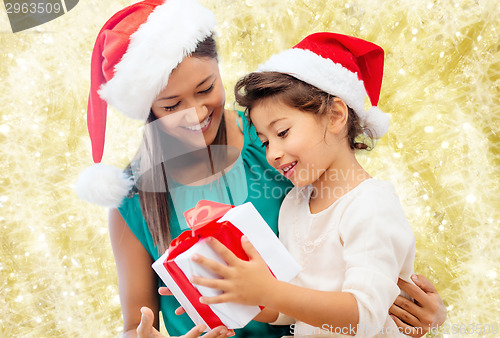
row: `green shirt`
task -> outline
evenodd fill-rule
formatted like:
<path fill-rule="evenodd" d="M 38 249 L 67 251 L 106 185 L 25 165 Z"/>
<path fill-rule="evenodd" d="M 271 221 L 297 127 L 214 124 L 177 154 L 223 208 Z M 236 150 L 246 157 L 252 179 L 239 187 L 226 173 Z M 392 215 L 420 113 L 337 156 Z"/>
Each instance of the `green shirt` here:
<path fill-rule="evenodd" d="M 178 184 L 172 184 L 169 199 L 171 210 L 174 209 L 175 214 L 172 218 L 170 228 L 172 238 L 177 237 L 180 233 L 188 228 L 181 213 L 195 206 L 199 200 L 205 199 L 230 204 L 238 205 L 249 201 L 254 205 L 275 233 L 278 231 L 278 215 L 281 203 L 286 194 L 292 187 L 291 183 L 267 163 L 265 150 L 257 137 L 255 129 L 248 124 L 242 112 L 238 112 L 243 121 L 244 144 L 239 158 L 234 166 L 222 177 L 208 185 L 196 186 L 185 186 Z M 131 230 L 155 261 L 162 255 L 154 244 L 150 233 L 141 211 L 138 193 L 135 193 L 124 199 L 119 209 L 120 213 Z M 160 309 L 162 313 L 165 325 L 170 335 L 178 336 L 184 334 L 195 325 L 186 314 L 179 316 L 175 315 L 174 311 L 179 305 L 175 298 L 170 296 L 160 296 Z M 280 337 L 289 333 L 289 327 L 272 326 L 268 324 L 252 321 L 244 328 L 236 330 L 236 337 Z"/>

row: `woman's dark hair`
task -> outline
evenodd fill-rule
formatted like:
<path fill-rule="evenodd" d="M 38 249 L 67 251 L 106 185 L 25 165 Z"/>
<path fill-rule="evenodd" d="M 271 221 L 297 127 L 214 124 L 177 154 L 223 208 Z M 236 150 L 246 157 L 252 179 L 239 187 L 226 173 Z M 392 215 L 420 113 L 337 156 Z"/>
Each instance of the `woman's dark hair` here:
<path fill-rule="evenodd" d="M 285 104 L 291 107 L 320 116 L 327 113 L 334 101 L 335 96 L 330 94 L 292 76 L 287 74 L 276 72 L 255 72 L 247 75 L 238 81 L 235 86 L 235 98 L 237 103 L 244 108 L 249 118 L 253 107 L 260 101 L 267 98 L 274 98 L 278 99 Z M 350 148 L 354 150 L 373 148 L 370 130 L 361 126 L 359 118 L 352 108 L 348 107 L 347 137 Z"/>
<path fill-rule="evenodd" d="M 207 57 L 209 58 L 216 59 L 217 61 L 218 56 L 216 44 L 213 35 L 212 35 L 199 42 L 196 48 L 190 55 L 199 58 Z"/>
<path fill-rule="evenodd" d="M 151 168 L 139 178 L 148 181 L 145 183 L 136 182 L 136 188 L 138 191 L 141 209 L 154 243 L 159 250 L 161 255 L 167 249 L 171 240 L 170 221 L 175 215 L 169 204 L 169 189 L 167 178 L 166 166 L 163 162 L 159 164 L 152 163 Z M 134 161 L 138 161 L 142 156 L 146 155 L 145 158 L 158 159 L 165 155 L 157 153 L 165 151 L 165 149 L 159 149 L 158 145 L 165 144 L 167 135 L 156 127 L 148 128 L 148 134 L 145 133 L 143 143 Z M 208 58 L 217 59 L 217 53 L 216 44 L 213 36 L 209 36 L 204 40 L 198 43 L 197 47 L 191 56 L 198 58 Z M 219 129 L 212 144 L 217 145 L 227 145 L 227 137 L 224 115 L 220 123 Z M 145 124 L 149 124 L 157 119 L 153 112 L 151 111 Z M 140 189 L 146 185 L 153 189 Z M 132 162 L 127 169 L 132 171 Z"/>

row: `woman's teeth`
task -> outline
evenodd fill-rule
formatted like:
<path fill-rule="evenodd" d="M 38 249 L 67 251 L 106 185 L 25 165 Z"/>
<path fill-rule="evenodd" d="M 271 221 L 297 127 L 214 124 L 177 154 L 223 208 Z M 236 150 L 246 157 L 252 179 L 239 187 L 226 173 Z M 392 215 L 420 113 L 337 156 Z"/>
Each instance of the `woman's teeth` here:
<path fill-rule="evenodd" d="M 191 131 L 199 131 L 206 127 L 210 123 L 212 116 L 211 114 L 210 116 L 201 123 L 193 126 L 187 126 L 183 127 Z"/>

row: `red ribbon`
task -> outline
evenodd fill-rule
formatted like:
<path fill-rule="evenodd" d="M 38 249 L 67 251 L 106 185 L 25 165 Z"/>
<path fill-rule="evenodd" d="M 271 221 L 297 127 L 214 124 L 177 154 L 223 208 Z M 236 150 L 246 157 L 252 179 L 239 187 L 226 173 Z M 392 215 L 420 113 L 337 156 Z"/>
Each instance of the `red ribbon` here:
<path fill-rule="evenodd" d="M 170 245 L 168 258 L 163 263 L 167 271 L 206 323 L 212 329 L 223 324 L 221 321 L 208 305 L 198 302 L 201 295 L 197 289 L 192 284 L 184 273 L 173 260 L 179 255 L 187 250 L 204 238 L 214 237 L 233 252 L 239 258 L 247 261 L 249 260 L 241 245 L 242 232 L 229 222 L 225 221 L 220 223 L 216 222 L 227 212 L 234 206 L 203 200 L 197 204 L 195 208 L 189 210 L 184 213 L 187 222 L 191 229 L 190 231 L 184 231 L 180 236 L 173 240 Z"/>

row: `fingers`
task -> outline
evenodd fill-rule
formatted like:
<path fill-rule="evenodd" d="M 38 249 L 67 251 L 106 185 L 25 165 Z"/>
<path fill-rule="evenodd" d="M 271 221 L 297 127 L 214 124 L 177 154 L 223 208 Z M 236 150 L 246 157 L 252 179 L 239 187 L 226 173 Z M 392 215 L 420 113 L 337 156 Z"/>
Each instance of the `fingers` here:
<path fill-rule="evenodd" d="M 434 328 L 436 328 L 443 324 L 446 319 L 447 314 L 446 312 L 446 308 L 436 288 L 425 276 L 421 275 L 412 275 L 412 279 L 419 288 L 424 292 L 426 297 L 422 300 L 415 298 L 418 302 L 422 304 L 422 308 L 425 314 L 419 316 L 421 322 L 426 323 Z"/>
<path fill-rule="evenodd" d="M 259 259 L 263 260 L 262 259 L 261 255 L 259 253 L 251 243 L 246 236 L 242 236 L 241 240 L 242 246 L 242 247 L 249 258 L 250 260 Z"/>
<path fill-rule="evenodd" d="M 398 296 L 393 304 L 389 310 L 389 313 L 395 315 L 404 322 L 412 326 L 416 327 L 421 325 L 420 321 L 418 318 L 421 314 L 421 308 L 417 305 L 411 301 L 401 296 Z"/>
<path fill-rule="evenodd" d="M 208 338 L 225 338 L 230 337 L 235 335 L 235 334 L 233 330 L 230 330 L 223 326 L 220 326 L 215 328 L 206 334 L 201 337 Z"/>
<path fill-rule="evenodd" d="M 220 255 L 228 265 L 233 265 L 239 262 L 240 260 L 235 254 L 219 241 L 213 237 L 209 237 L 208 239 L 207 237 L 207 242 L 214 251 Z"/>
<path fill-rule="evenodd" d="M 200 297 L 200 303 L 205 304 L 215 304 L 227 302 L 231 301 L 230 295 L 224 292 L 228 290 L 229 285 L 227 280 L 221 279 L 215 279 L 207 278 L 196 276 L 191 276 L 191 282 L 196 285 L 202 286 L 214 289 L 220 290 L 223 292 L 219 295 L 214 297 Z"/>
<path fill-rule="evenodd" d="M 208 278 L 197 276 L 191 276 L 190 280 L 193 284 L 202 286 L 223 291 L 223 292 L 228 290 L 229 284 L 227 280 L 223 279 L 216 279 Z"/>
<path fill-rule="evenodd" d="M 172 295 L 173 295 L 170 290 L 166 287 L 161 287 L 158 289 L 158 293 L 163 296 Z M 181 315 L 185 313 L 185 311 L 183 307 L 181 306 L 177 308 L 174 313 L 177 315 Z"/>
<path fill-rule="evenodd" d="M 141 322 L 138 328 L 142 326 L 142 328 L 146 327 L 152 327 L 154 323 L 154 315 L 151 309 L 150 309 L 146 307 L 142 307 L 141 310 L 142 315 L 141 316 Z"/>
<path fill-rule="evenodd" d="M 424 334 L 427 333 L 422 331 L 422 329 L 413 327 L 408 325 L 393 315 L 391 315 L 392 319 L 394 320 L 396 324 L 401 330 L 400 332 L 404 332 L 404 334 L 413 337 L 420 337 Z"/>
<path fill-rule="evenodd" d="M 174 313 L 177 315 L 181 315 L 185 313 L 185 309 L 181 306 L 177 308 Z"/>
<path fill-rule="evenodd" d="M 227 266 L 216 261 L 205 257 L 198 254 L 194 254 L 191 259 L 198 264 L 210 270 L 223 278 L 227 276 L 229 268 Z"/>
<path fill-rule="evenodd" d="M 435 287 L 425 276 L 421 275 L 412 275 L 411 277 L 414 283 L 421 288 L 424 292 L 429 293 L 437 293 L 437 289 Z"/>
<path fill-rule="evenodd" d="M 205 325 L 201 324 L 194 327 L 188 332 L 184 335 L 178 338 L 195 338 L 200 336 L 204 331 L 206 327 Z"/>
<path fill-rule="evenodd" d="M 158 289 L 158 293 L 163 296 L 173 295 L 170 290 L 166 287 L 161 287 Z"/>
<path fill-rule="evenodd" d="M 212 297 L 200 297 L 199 302 L 200 300 L 200 303 L 209 305 L 211 304 L 215 304 L 231 302 L 232 300 L 231 296 L 227 294 L 220 294 L 220 295 Z"/>
<path fill-rule="evenodd" d="M 425 303 L 427 299 L 427 294 L 418 286 L 412 284 L 401 279 L 398 279 L 398 283 L 397 284 L 401 290 L 405 291 L 406 292 L 413 298 L 421 304 Z"/>
<path fill-rule="evenodd" d="M 154 315 L 151 309 L 150 309 L 146 307 L 142 307 L 141 310 L 142 315 L 141 316 L 141 321 L 138 327 L 137 328 L 137 333 L 138 337 L 154 337 L 154 331 L 157 331 L 153 328 L 154 322 Z"/>
<path fill-rule="evenodd" d="M 220 327 L 215 328 L 203 336 L 203 337 L 208 338 L 224 338 L 232 336 L 234 336 L 234 331 L 230 330 L 223 326 L 218 326 Z M 178 338 L 193 338 L 200 337 L 200 336 L 203 332 L 205 330 L 206 326 L 202 324 L 200 324 L 191 329 L 188 333 Z"/>
<path fill-rule="evenodd" d="M 392 306 L 396 309 L 397 313 L 393 313 L 405 322 L 414 326 L 421 324 L 419 318 L 423 315 L 423 311 L 421 307 L 410 300 L 402 296 L 398 296 L 394 302 Z"/>

